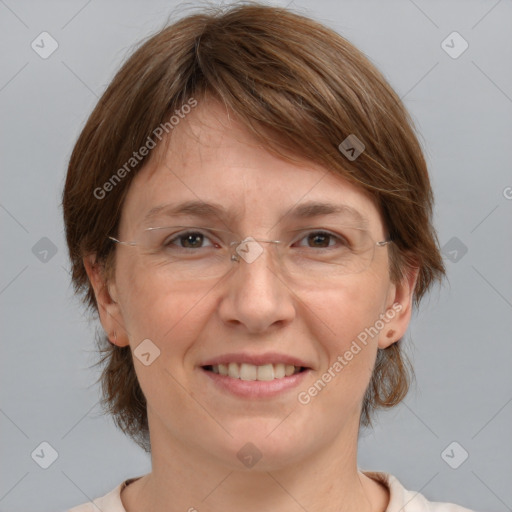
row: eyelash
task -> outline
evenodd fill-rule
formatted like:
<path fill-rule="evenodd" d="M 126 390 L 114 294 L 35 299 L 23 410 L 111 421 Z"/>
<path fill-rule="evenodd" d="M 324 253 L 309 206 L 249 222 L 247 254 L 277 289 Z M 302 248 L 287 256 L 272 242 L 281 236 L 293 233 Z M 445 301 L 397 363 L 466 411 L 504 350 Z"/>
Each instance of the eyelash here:
<path fill-rule="evenodd" d="M 342 235 L 338 235 L 328 231 L 324 230 L 311 230 L 306 232 L 296 241 L 301 241 L 310 236 L 315 235 L 319 235 L 323 236 L 328 237 L 337 241 L 344 246 L 350 246 L 350 243 Z M 188 237 L 192 235 L 200 235 L 207 239 L 211 241 L 209 236 L 204 233 L 200 231 L 185 231 L 172 236 L 172 238 L 168 238 L 164 241 L 162 245 L 167 248 L 174 244 L 178 240 L 186 239 Z M 187 248 L 178 246 L 179 249 L 190 250 L 194 250 L 198 248 Z M 320 247 L 320 249 L 325 249 L 333 247 L 331 244 L 326 247 Z M 212 242 L 212 247 L 214 243 L 216 242 Z M 205 247 L 199 247 L 200 249 Z M 308 248 L 314 248 L 313 246 Z"/>

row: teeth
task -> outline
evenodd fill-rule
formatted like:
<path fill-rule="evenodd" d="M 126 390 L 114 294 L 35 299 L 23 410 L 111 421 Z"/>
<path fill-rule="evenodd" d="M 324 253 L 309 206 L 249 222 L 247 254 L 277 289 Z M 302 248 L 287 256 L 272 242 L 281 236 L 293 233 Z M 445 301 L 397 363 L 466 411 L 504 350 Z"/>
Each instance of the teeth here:
<path fill-rule="evenodd" d="M 274 367 L 274 378 L 281 378 L 285 377 L 286 373 L 285 366 L 284 364 L 276 364 Z M 292 364 L 291 366 L 295 369 L 295 368 Z"/>
<path fill-rule="evenodd" d="M 272 364 L 266 364 L 268 365 L 258 366 L 257 369 L 257 380 L 264 381 L 269 381 L 274 379 L 274 368 Z"/>
<path fill-rule="evenodd" d="M 234 378 L 239 378 L 239 367 L 237 363 L 229 363 L 228 368 L 228 376 Z"/>
<path fill-rule="evenodd" d="M 240 370 L 239 375 L 240 379 L 245 380 L 252 381 L 257 380 L 258 376 L 258 367 L 252 365 L 244 363 L 240 365 Z"/>
<path fill-rule="evenodd" d="M 212 372 L 217 373 L 221 375 L 248 381 L 269 381 L 289 376 L 299 372 L 301 367 L 281 363 L 277 364 L 267 364 L 259 366 L 245 363 L 240 364 L 231 362 L 233 363 L 215 365 L 211 366 Z"/>

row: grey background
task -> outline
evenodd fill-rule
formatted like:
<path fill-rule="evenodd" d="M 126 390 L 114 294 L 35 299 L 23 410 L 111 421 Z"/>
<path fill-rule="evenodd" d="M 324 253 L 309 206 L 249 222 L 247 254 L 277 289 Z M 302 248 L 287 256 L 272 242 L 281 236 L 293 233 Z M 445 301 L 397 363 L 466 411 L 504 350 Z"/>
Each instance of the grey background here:
<path fill-rule="evenodd" d="M 360 442 L 360 468 L 392 472 L 408 489 L 419 490 L 433 501 L 452 501 L 480 511 L 512 511 L 512 375 L 511 369 L 512 249 L 511 225 L 512 195 L 512 1 L 432 1 L 420 0 L 368 1 L 296 0 L 292 5 L 339 31 L 372 58 L 404 100 L 421 133 L 436 195 L 436 223 L 447 257 L 449 283 L 430 296 L 412 322 L 409 334 L 418 383 L 401 406 L 380 415 L 373 430 L 363 433 Z M 1 346 L 0 428 L 1 435 L 0 511 L 60 511 L 109 492 L 124 479 L 150 472 L 150 457 L 118 431 L 109 417 L 100 416 L 98 371 L 89 367 L 96 361 L 93 337 L 96 324 L 89 321 L 71 290 L 59 202 L 68 160 L 75 140 L 97 100 L 119 66 L 138 41 L 162 26 L 177 4 L 171 1 L 30 1 L 0 0 L 1 67 L 0 84 L 2 183 L 0 190 L 2 261 L 0 268 Z M 457 60 L 450 57 L 440 45 L 452 31 L 458 31 L 470 46 Z M 48 31 L 60 46 L 48 59 L 42 59 L 30 46 L 42 31 Z M 58 451 L 58 459 L 46 470 L 35 463 L 30 454 L 45 440 Z M 457 441 L 470 455 L 458 469 L 452 469 L 440 455 L 452 441 Z M 57 252 L 41 253 L 49 243 L 43 237 L 50 239 Z M 456 447 L 450 459 L 457 461 L 463 452 Z"/>

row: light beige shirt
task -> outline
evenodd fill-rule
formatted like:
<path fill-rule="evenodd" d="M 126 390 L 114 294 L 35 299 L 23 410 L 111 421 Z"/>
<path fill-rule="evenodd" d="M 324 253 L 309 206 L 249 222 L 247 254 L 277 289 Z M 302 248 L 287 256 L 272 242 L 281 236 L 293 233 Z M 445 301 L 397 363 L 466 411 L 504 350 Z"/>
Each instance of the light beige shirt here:
<path fill-rule="evenodd" d="M 402 485 L 393 475 L 382 472 L 371 472 L 363 471 L 365 475 L 384 484 L 389 489 L 390 499 L 386 512 L 474 512 L 469 509 L 450 503 L 432 502 L 428 501 L 423 495 L 413 491 L 408 491 Z M 95 499 L 94 501 L 80 505 L 69 510 L 68 512 L 126 512 L 121 500 L 121 492 L 127 485 L 141 477 L 137 477 L 125 481 L 103 497 Z"/>

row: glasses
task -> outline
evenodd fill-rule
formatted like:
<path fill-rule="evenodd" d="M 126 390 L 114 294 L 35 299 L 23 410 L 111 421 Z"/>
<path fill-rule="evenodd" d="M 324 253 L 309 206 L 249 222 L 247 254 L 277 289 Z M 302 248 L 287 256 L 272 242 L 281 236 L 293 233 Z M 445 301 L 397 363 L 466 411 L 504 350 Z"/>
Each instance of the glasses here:
<path fill-rule="evenodd" d="M 281 240 L 256 239 L 250 236 L 242 240 L 232 232 L 206 227 L 184 226 L 167 226 L 143 229 L 132 241 L 122 241 L 113 237 L 108 238 L 120 245 L 137 248 L 147 264 L 157 266 L 168 270 L 174 280 L 185 281 L 194 281 L 221 277 L 231 270 L 235 264 L 244 261 L 249 264 L 257 260 L 264 251 L 263 245 L 269 247 L 282 274 L 288 278 L 302 284 L 306 282 L 313 284 L 335 280 L 341 276 L 360 273 L 371 265 L 376 249 L 391 243 L 390 238 L 376 243 L 365 229 L 346 226 L 337 227 L 335 231 L 316 228 L 316 229 L 303 228 L 282 233 Z"/>

